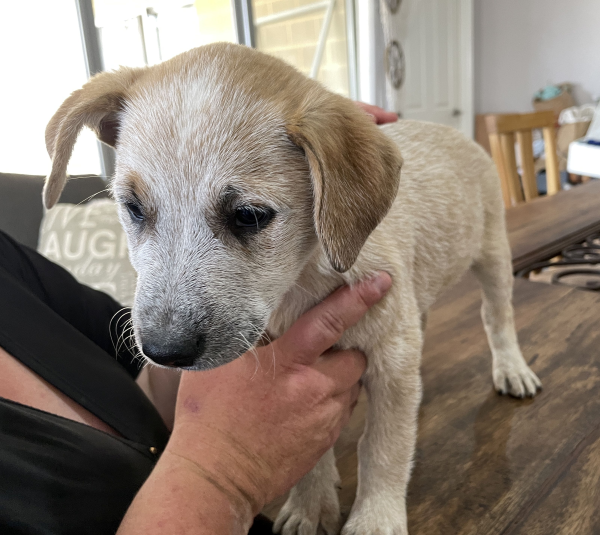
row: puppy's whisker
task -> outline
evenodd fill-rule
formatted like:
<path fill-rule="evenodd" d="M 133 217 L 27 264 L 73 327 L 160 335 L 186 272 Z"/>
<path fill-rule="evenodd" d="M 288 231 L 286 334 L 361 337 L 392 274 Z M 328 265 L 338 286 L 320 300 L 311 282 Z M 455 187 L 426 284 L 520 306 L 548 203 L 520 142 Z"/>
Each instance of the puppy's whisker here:
<path fill-rule="evenodd" d="M 118 354 L 123 346 L 127 347 L 128 346 L 124 343 L 126 338 L 131 332 L 133 330 L 132 321 L 130 318 L 125 324 L 122 332 L 117 341 L 118 346 L 117 344 L 116 353 Z"/>
<path fill-rule="evenodd" d="M 146 366 L 153 365 L 153 362 L 149 359 L 140 353 L 136 358 L 137 359 L 139 363 L 139 368 L 137 369 L 142 369 Z"/>
<path fill-rule="evenodd" d="M 125 314 L 132 309 L 129 307 L 123 307 L 114 314 L 109 322 L 109 333 L 112 345 L 115 351 L 115 355 L 118 354 L 116 343 L 113 337 L 112 324 L 116 317 L 120 314 L 120 315 L 116 321 L 115 327 L 115 331 L 117 330 L 118 324 Z M 124 326 L 124 330 L 127 327 L 127 321 Z M 117 341 L 118 343 L 118 338 Z"/>
<path fill-rule="evenodd" d="M 121 342 L 120 348 L 123 347 L 135 358 L 139 355 L 139 349 L 135 343 L 135 333 L 132 325 L 129 325 L 124 332 L 122 337 Z"/>
<path fill-rule="evenodd" d="M 116 355 L 120 354 L 121 349 L 123 346 L 123 341 L 127 333 L 129 327 L 125 327 L 117 339 L 115 350 Z"/>
<path fill-rule="evenodd" d="M 131 352 L 129 353 L 135 354 L 139 352 L 139 348 L 138 348 L 136 343 L 135 342 L 135 334 L 133 328 L 134 327 L 130 327 L 128 333 L 128 334 L 124 340 L 124 341 L 126 348 Z"/>
<path fill-rule="evenodd" d="M 305 288 L 299 284 L 295 282 L 294 285 L 306 293 L 310 296 L 316 301 L 317 301 L 321 300 L 315 295 Z"/>
<path fill-rule="evenodd" d="M 111 191 L 110 190 L 110 187 L 102 190 L 91 195 L 77 204 L 77 206 L 81 205 L 87 202 L 92 199 L 96 196 L 102 193 Z"/>
<path fill-rule="evenodd" d="M 266 329 L 261 332 L 254 324 L 250 323 L 251 328 L 257 333 L 259 340 L 262 338 L 267 338 L 268 343 L 271 347 L 272 357 L 272 363 L 273 377 L 275 377 L 275 366 L 276 362 L 274 348 L 272 344 L 272 340 Z"/>
<path fill-rule="evenodd" d="M 250 343 L 241 331 L 238 334 L 245 343 L 247 347 L 246 353 L 247 352 L 251 353 L 254 357 L 256 362 L 256 368 L 252 378 L 254 378 L 254 377 L 260 368 L 260 362 L 256 348 L 256 347 L 251 344 Z"/>

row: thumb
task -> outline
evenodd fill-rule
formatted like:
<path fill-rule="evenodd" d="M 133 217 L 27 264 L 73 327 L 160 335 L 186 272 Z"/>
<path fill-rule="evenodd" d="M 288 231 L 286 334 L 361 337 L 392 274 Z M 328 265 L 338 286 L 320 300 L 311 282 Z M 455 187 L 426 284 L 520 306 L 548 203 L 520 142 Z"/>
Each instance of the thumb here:
<path fill-rule="evenodd" d="M 315 363 L 318 357 L 337 342 L 346 330 L 356 324 L 374 304 L 380 301 L 392 285 L 392 280 L 389 274 L 379 271 L 373 278 L 362 281 L 356 285 L 341 287 L 320 303 L 300 317 L 287 332 L 274 342 L 283 358 L 294 362 L 309 365 Z"/>

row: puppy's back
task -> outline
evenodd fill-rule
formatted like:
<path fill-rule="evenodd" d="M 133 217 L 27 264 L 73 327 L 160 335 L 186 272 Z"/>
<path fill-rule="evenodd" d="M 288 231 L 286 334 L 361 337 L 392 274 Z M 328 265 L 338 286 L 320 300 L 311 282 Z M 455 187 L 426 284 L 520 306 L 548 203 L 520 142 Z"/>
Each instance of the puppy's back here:
<path fill-rule="evenodd" d="M 424 308 L 428 308 L 442 291 L 456 282 L 479 254 L 486 222 L 491 217 L 503 216 L 503 206 L 499 179 L 493 162 L 484 149 L 458 131 L 445 125 L 409 120 L 402 120 L 385 126 L 381 130 L 397 143 L 404 159 L 397 198 L 384 224 L 392 235 L 400 233 L 409 234 L 414 248 L 415 286 Z"/>

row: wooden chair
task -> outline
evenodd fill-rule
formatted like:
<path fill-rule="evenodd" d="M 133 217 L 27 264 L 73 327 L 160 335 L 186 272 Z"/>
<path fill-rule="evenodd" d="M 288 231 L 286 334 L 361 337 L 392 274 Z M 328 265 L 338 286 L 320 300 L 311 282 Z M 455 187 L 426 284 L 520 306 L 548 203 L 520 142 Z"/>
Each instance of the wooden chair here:
<path fill-rule="evenodd" d="M 560 177 L 557 154 L 555 124 L 556 118 L 553 110 L 535 113 L 515 114 L 487 115 L 485 119 L 493 158 L 496 164 L 500 176 L 504 201 L 506 207 L 530 201 L 538 196 L 537 186 L 532 145 L 532 129 L 542 129 L 545 147 L 547 187 L 547 195 L 555 195 L 560 189 Z M 518 174 L 515 151 L 515 137 L 517 142 L 521 160 L 522 176 Z"/>

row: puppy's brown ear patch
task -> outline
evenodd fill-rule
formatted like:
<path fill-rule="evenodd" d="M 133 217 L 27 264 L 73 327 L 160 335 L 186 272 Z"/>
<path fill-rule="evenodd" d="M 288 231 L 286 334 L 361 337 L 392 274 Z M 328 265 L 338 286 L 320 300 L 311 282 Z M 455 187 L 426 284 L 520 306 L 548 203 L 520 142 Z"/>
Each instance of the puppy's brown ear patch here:
<path fill-rule="evenodd" d="M 95 76 L 80 89 L 72 93 L 63 103 L 51 119 L 46 129 L 46 147 L 52 160 L 52 167 L 44 187 L 43 198 L 46 208 L 51 208 L 58 200 L 67 181 L 66 171 L 76 140 L 82 128 L 86 126 L 93 130 L 101 141 L 114 147 L 118 140 L 119 115 L 128 97 L 129 88 L 147 69 L 122 68 L 118 71 L 101 73 Z"/>
<path fill-rule="evenodd" d="M 384 135 L 370 119 L 350 101 L 334 94 L 326 94 L 319 99 L 315 99 L 288 122 L 288 135 L 292 142 L 304 150 L 310 169 L 314 193 L 314 218 L 317 235 L 333 268 L 339 272 L 347 271 L 354 263 L 367 238 L 388 212 L 397 194 L 402 159 L 396 145 Z"/>

